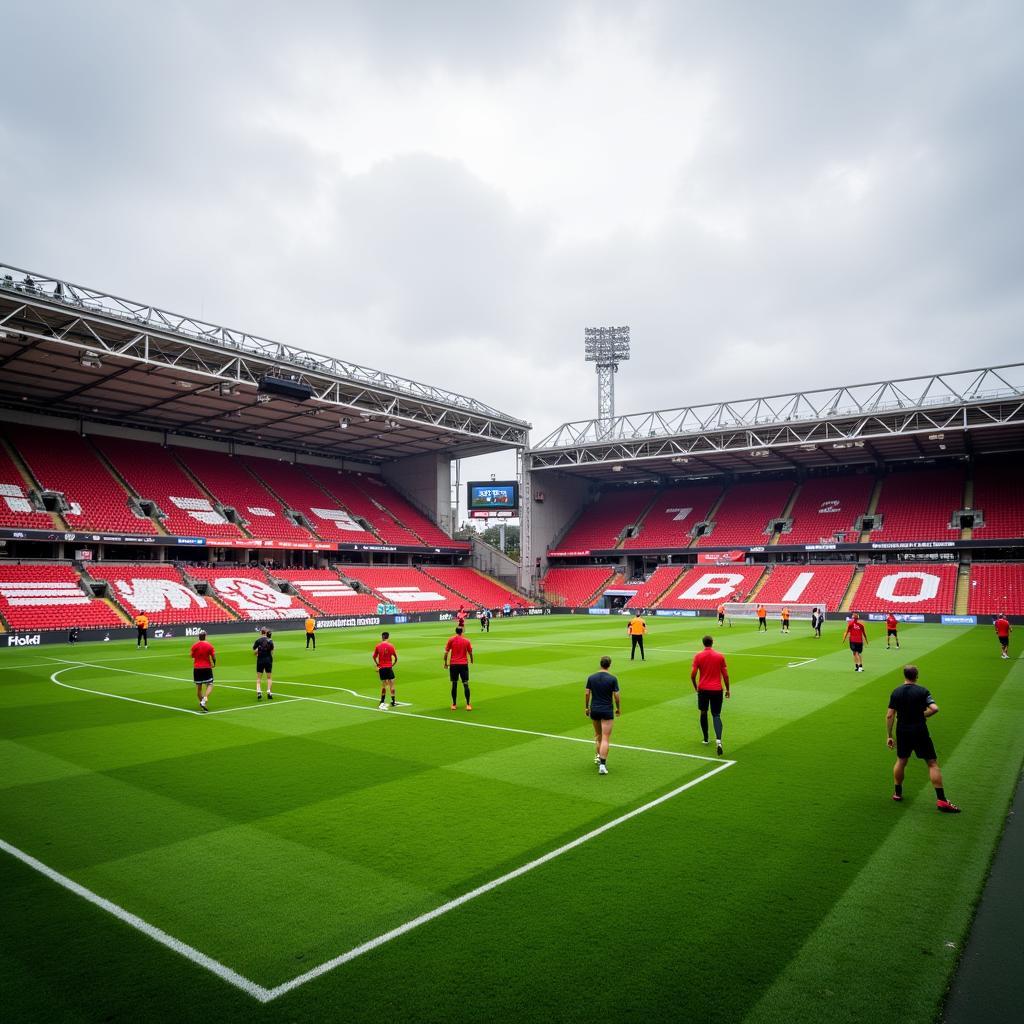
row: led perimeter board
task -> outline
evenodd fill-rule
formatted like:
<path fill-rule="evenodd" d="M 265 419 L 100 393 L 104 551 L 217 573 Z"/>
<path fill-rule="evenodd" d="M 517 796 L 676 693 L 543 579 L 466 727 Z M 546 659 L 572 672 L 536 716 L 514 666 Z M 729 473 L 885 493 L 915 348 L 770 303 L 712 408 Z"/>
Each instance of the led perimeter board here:
<path fill-rule="evenodd" d="M 469 481 L 467 485 L 467 508 L 470 518 L 512 518 L 518 516 L 519 506 L 519 486 L 517 481 Z"/>

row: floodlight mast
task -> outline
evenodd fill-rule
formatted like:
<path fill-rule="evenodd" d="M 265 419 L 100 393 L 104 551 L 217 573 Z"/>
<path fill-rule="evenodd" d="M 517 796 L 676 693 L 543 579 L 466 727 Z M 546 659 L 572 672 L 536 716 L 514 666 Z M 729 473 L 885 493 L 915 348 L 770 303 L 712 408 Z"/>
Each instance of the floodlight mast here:
<path fill-rule="evenodd" d="M 598 379 L 598 417 L 604 434 L 610 430 L 614 417 L 614 375 L 617 371 L 619 361 L 628 361 L 630 354 L 630 326 L 617 327 L 605 327 L 585 328 L 585 361 L 595 362 Z"/>

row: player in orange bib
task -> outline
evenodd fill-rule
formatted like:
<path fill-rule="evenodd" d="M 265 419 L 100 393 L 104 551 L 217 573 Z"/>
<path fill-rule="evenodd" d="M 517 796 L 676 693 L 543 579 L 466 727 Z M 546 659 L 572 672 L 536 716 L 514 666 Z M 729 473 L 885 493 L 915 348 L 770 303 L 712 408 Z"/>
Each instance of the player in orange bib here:
<path fill-rule="evenodd" d="M 137 647 L 145 646 L 148 649 L 148 626 L 149 622 L 148 617 L 145 613 L 141 613 L 135 617 L 134 622 L 137 628 Z"/>
<path fill-rule="evenodd" d="M 780 612 L 781 632 L 787 634 L 789 633 L 790 619 L 790 610 L 785 606 Z"/>
<path fill-rule="evenodd" d="M 758 632 L 762 631 L 767 632 L 766 618 L 767 610 L 763 604 L 760 604 L 757 609 L 758 625 Z"/>

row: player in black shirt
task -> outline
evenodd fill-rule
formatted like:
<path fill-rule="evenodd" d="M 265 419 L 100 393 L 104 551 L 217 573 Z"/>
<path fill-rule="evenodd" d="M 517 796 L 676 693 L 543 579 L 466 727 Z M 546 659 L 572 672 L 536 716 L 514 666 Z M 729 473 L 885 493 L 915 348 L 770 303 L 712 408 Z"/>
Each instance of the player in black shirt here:
<path fill-rule="evenodd" d="M 588 676 L 585 697 L 585 714 L 592 719 L 595 737 L 595 761 L 598 766 L 598 772 L 603 775 L 608 773 L 606 762 L 611 733 L 615 717 L 621 714 L 619 687 L 617 678 L 606 670 L 611 666 L 611 657 L 603 656 L 600 660 L 601 671 Z"/>
<path fill-rule="evenodd" d="M 893 801 L 899 802 L 903 800 L 902 789 L 906 765 L 912 753 L 927 763 L 931 783 L 935 789 L 938 811 L 946 813 L 960 813 L 960 808 L 946 799 L 941 772 L 926 720 L 940 711 L 929 690 L 917 683 L 919 672 L 914 665 L 906 665 L 903 671 L 904 683 L 892 692 L 886 716 L 887 744 L 889 749 L 896 749 L 897 759 L 893 769 L 894 783 Z M 896 731 L 895 741 L 893 737 L 894 722 Z"/>
<path fill-rule="evenodd" d="M 262 700 L 261 675 L 265 676 L 268 700 L 273 700 L 272 687 L 272 671 L 274 644 L 271 638 L 273 633 L 266 628 L 262 628 L 260 637 L 252 644 L 256 659 L 256 690 L 257 700 Z"/>

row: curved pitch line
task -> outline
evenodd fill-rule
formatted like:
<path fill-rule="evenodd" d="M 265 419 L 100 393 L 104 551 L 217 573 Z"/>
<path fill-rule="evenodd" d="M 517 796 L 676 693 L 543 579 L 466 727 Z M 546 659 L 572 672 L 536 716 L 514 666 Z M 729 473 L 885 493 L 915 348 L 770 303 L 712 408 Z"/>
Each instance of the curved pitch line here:
<path fill-rule="evenodd" d="M 130 702 L 137 703 L 192 715 L 198 715 L 202 713 L 192 709 L 188 709 L 145 700 L 77 686 L 61 682 L 57 677 L 62 673 L 81 666 L 71 666 L 55 671 L 50 677 L 51 681 L 59 687 Z"/>

